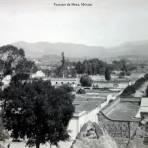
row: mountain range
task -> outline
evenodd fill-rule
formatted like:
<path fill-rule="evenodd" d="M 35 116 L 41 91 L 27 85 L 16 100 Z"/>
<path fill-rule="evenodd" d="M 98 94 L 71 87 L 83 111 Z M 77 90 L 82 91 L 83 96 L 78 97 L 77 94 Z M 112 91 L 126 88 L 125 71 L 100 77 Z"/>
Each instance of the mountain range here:
<path fill-rule="evenodd" d="M 141 41 L 127 42 L 119 45 L 115 47 L 108 47 L 108 48 L 100 46 L 89 46 L 81 44 L 65 43 L 60 43 L 40 42 L 32 43 L 26 42 L 21 41 L 19 42 L 11 43 L 14 45 L 25 50 L 26 56 L 32 58 L 44 58 L 49 56 L 50 58 L 53 57 L 57 57 L 61 56 L 61 52 L 64 52 L 66 57 L 78 59 L 85 58 L 99 58 L 108 60 L 114 58 L 123 58 L 127 57 L 133 59 L 138 59 L 136 58 L 143 59 L 147 59 L 148 57 L 148 41 Z"/>

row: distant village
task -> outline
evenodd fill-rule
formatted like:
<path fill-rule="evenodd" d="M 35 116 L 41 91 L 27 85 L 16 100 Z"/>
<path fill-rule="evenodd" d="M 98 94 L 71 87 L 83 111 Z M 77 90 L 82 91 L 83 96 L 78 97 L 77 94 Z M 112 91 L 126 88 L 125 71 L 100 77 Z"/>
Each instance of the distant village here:
<path fill-rule="evenodd" d="M 72 93 L 75 97 L 73 101 L 74 111 L 73 115 L 68 124 L 67 129 L 68 133 L 70 136 L 68 146 L 64 144 L 59 144 L 60 148 L 68 147 L 74 148 L 78 148 L 80 143 L 84 148 L 88 148 L 85 139 L 86 138 L 91 140 L 99 138 L 98 134 L 95 138 L 92 138 L 94 133 L 95 129 L 88 127 L 94 125 L 94 123 L 100 125 L 103 130 L 105 129 L 110 136 L 114 138 L 119 148 L 132 148 L 131 143 L 135 145 L 139 144 L 139 147 L 144 148 L 148 145 L 148 84 L 147 65 L 141 64 L 138 65 L 129 61 L 125 59 L 121 59 L 117 61 L 112 61 L 112 63 L 107 63 L 97 58 L 84 60 L 84 61 L 71 62 L 66 59 L 66 53 L 62 52 L 61 54 L 61 58 L 58 65 L 47 65 L 43 63 L 36 59 L 30 61 L 26 58 L 23 50 L 18 50 L 15 46 L 8 45 L 0 48 L 0 63 L 1 87 L 1 91 L 5 91 L 10 84 L 15 75 L 24 72 L 24 77 L 29 76 L 27 81 L 38 80 L 46 81 L 50 81 L 52 86 L 56 88 L 67 85 L 67 86 L 72 87 Z M 7 147 L 10 142 L 10 140 L 5 140 L 9 142 L 3 143 L 2 141 L 0 147 Z M 83 141 L 80 137 L 81 133 L 84 133 L 85 130 L 85 135 Z M 17 144 L 12 142 L 10 148 L 15 148 L 13 147 Z M 100 135 L 101 135 L 101 132 L 97 131 Z M 2 105 L 4 100 L 1 100 Z M 0 134 L 3 132 L 1 130 Z M 26 80 L 25 78 L 22 80 Z M 2 124 L 2 120 L 0 123 Z"/>

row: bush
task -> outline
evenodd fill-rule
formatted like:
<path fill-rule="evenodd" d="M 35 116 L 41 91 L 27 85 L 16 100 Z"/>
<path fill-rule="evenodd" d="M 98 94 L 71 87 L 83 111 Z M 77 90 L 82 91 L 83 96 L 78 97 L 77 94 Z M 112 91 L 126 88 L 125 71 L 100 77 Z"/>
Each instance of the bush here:
<path fill-rule="evenodd" d="M 92 83 L 92 79 L 87 75 L 83 75 L 80 79 L 80 82 L 83 87 L 91 87 Z"/>
<path fill-rule="evenodd" d="M 148 74 L 145 74 L 144 77 L 147 81 L 148 79 Z"/>
<path fill-rule="evenodd" d="M 77 92 L 77 94 L 85 94 L 86 92 L 84 89 L 80 88 Z"/>
<path fill-rule="evenodd" d="M 126 97 L 130 96 L 136 92 L 136 90 L 138 90 L 148 79 L 148 75 L 146 74 L 145 76 L 139 79 L 135 82 L 136 83 L 130 86 L 127 86 L 124 90 L 121 95 L 122 97 Z"/>
<path fill-rule="evenodd" d="M 124 97 L 130 96 L 135 93 L 135 90 L 134 85 L 132 85 L 127 87 L 126 87 L 122 93 L 121 96 Z"/>

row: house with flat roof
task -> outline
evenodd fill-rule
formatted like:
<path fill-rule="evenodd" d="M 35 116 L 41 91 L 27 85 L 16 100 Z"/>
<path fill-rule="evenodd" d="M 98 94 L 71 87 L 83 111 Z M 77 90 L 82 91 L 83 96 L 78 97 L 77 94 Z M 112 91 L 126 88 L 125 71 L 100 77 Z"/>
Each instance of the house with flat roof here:
<path fill-rule="evenodd" d="M 74 86 L 74 87 L 79 85 L 80 83 L 78 78 L 49 78 L 49 80 L 50 80 L 52 85 L 55 86 L 59 86 L 64 84 L 68 84 Z"/>

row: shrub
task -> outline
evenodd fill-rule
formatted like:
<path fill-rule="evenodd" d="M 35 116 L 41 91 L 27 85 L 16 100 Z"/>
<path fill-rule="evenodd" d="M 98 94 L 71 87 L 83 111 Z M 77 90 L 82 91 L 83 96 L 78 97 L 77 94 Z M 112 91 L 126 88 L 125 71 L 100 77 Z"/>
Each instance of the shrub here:
<path fill-rule="evenodd" d="M 77 94 L 85 94 L 86 92 L 84 89 L 80 88 L 77 92 Z"/>
<path fill-rule="evenodd" d="M 87 75 L 83 75 L 80 79 L 80 82 L 82 86 L 87 87 L 91 87 L 92 83 L 92 79 Z"/>

